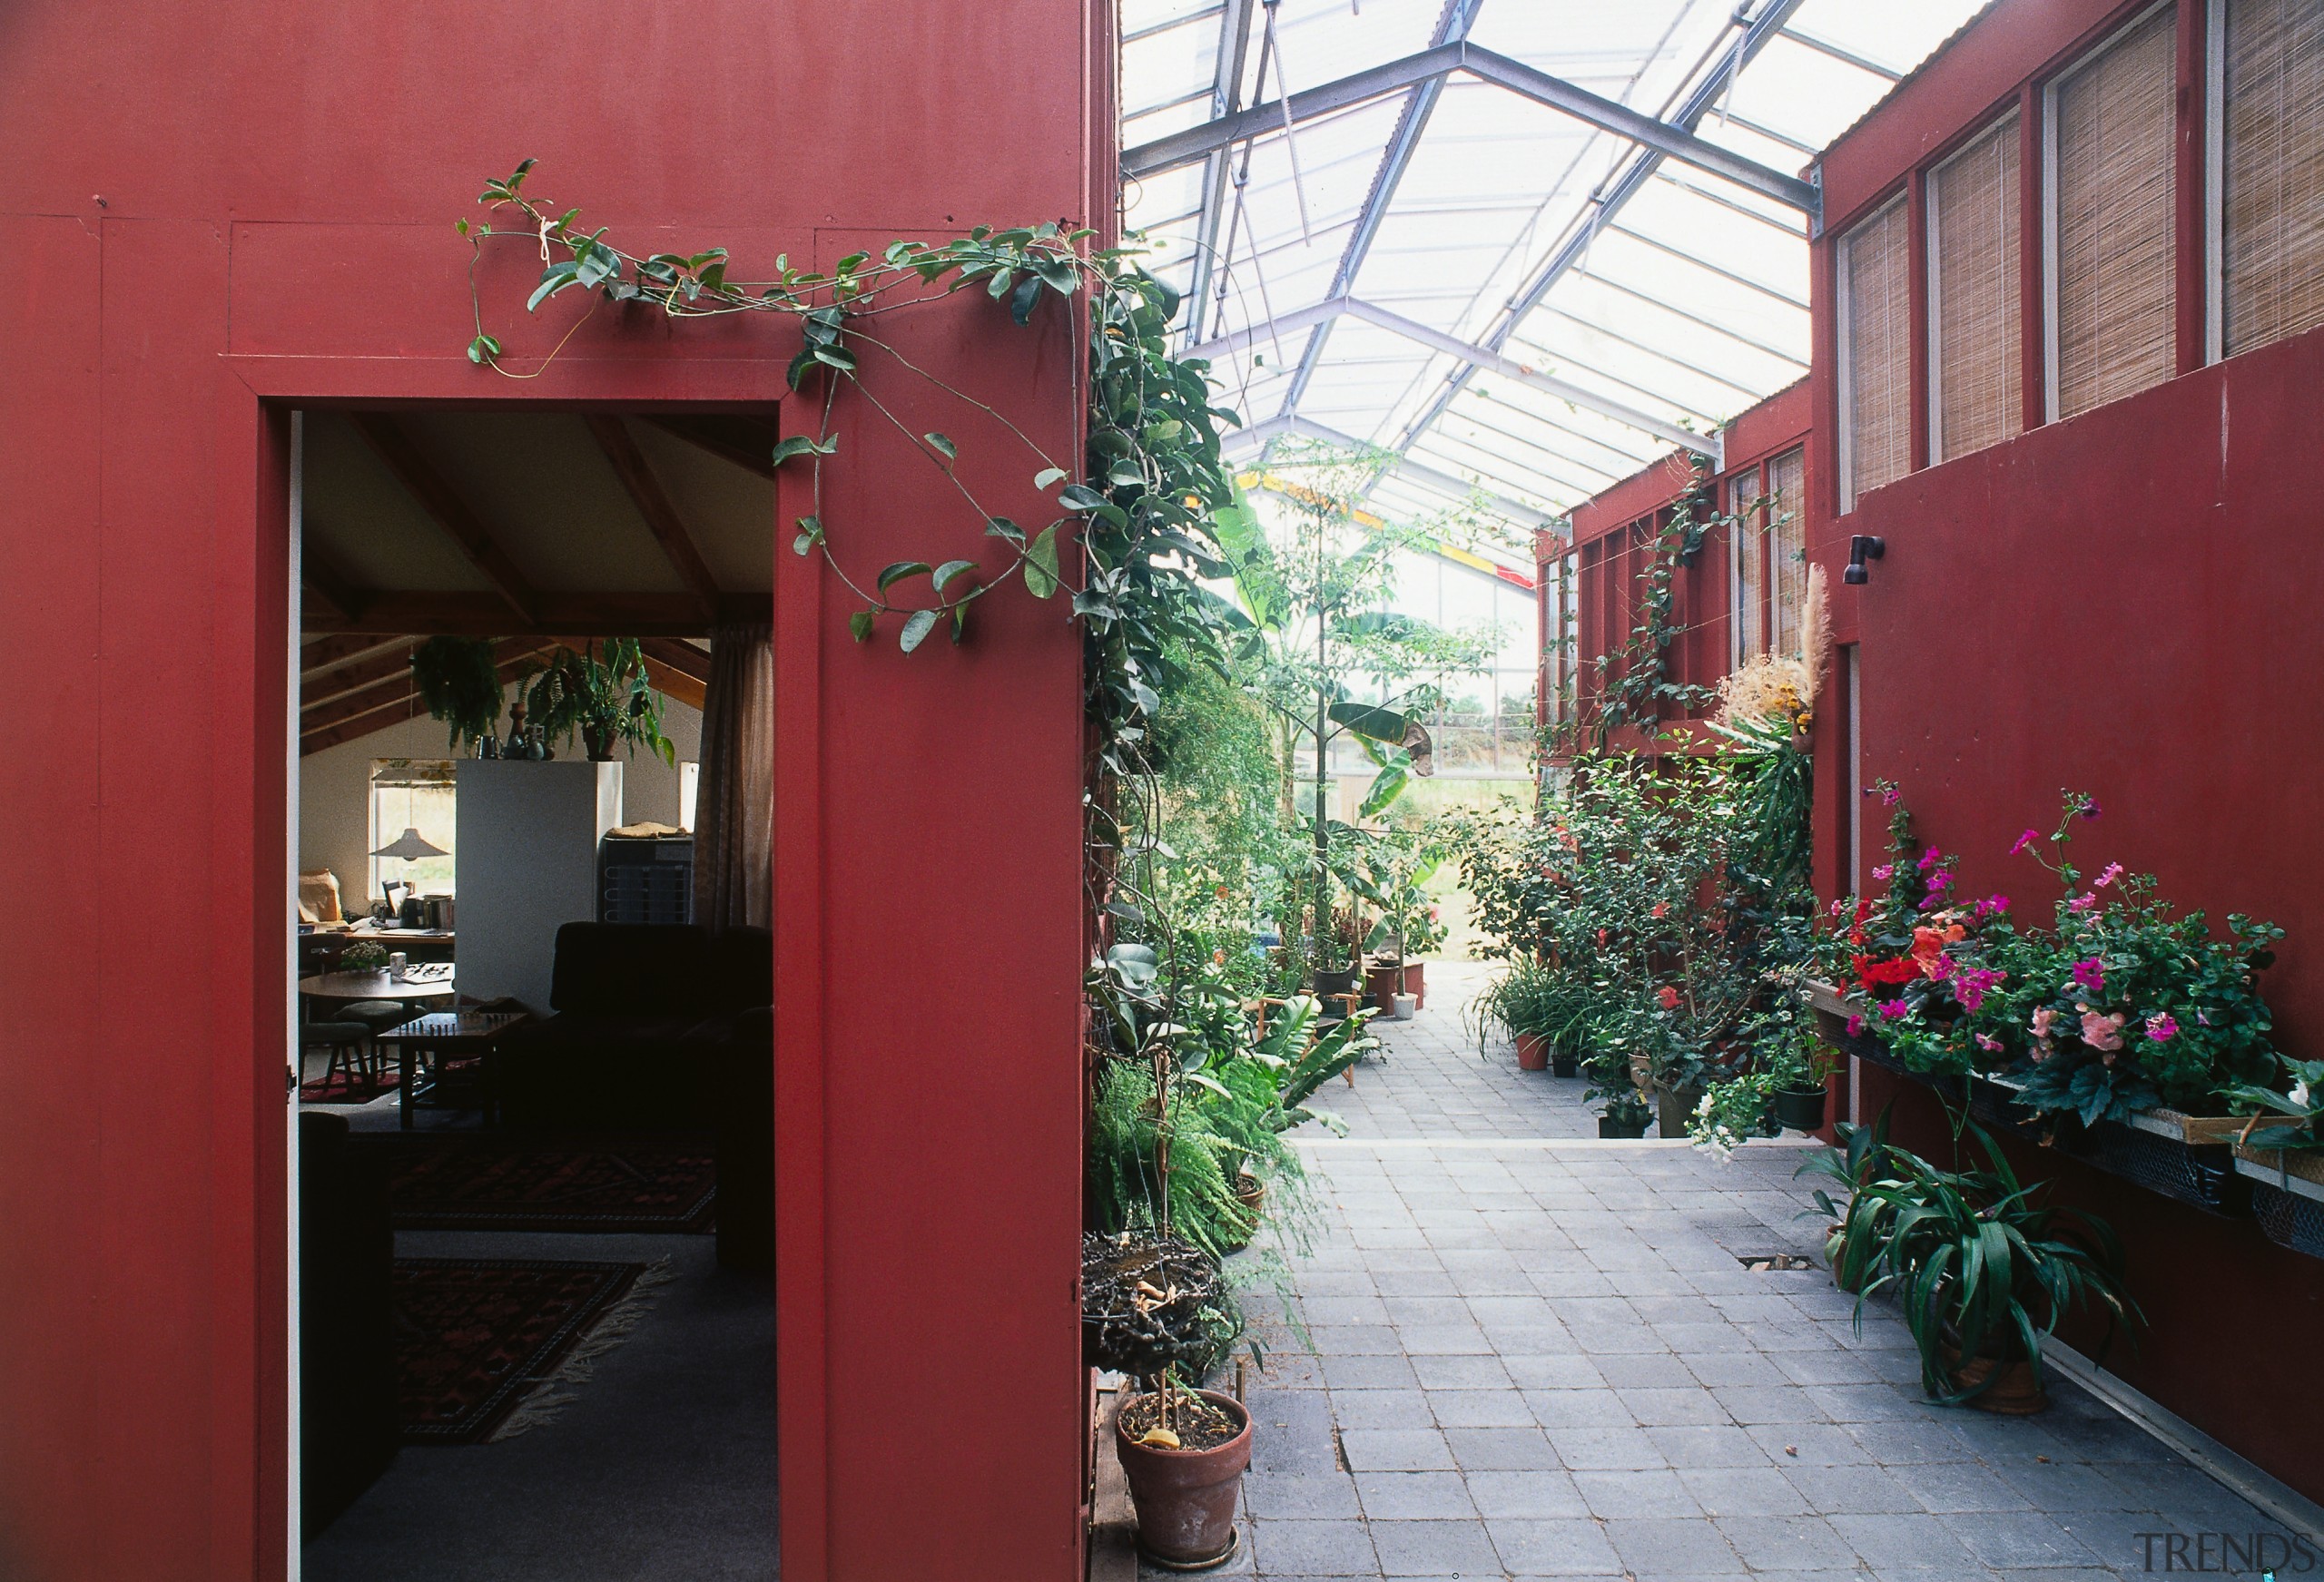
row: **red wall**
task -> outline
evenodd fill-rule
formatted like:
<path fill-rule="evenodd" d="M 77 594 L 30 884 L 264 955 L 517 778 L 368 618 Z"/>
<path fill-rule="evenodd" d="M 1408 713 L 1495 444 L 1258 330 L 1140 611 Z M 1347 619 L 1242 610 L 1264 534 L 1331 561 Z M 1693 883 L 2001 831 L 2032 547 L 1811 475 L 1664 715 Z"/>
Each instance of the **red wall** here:
<path fill-rule="evenodd" d="M 2097 795 L 2103 819 L 2076 827 L 2076 857 L 2158 874 L 2170 898 L 2211 915 L 2252 911 L 2291 931 L 2263 982 L 2287 1052 L 2312 1057 L 2324 1033 L 2324 915 L 2315 899 L 2324 882 L 2324 754 L 2313 679 L 2324 669 L 2324 570 L 2316 490 L 2302 463 L 2324 447 L 2324 332 L 2200 368 L 2201 275 L 2191 226 L 2201 74 L 2182 53 L 2181 369 L 2175 381 L 1874 490 L 1839 518 L 1828 444 L 1809 449 L 1810 547 L 1831 576 L 1837 641 L 1860 644 L 1863 779 L 1899 781 L 1921 838 L 1960 853 L 1967 891 L 2003 890 L 2036 916 L 2055 895 L 2043 872 L 2005 851 L 2024 828 L 2050 828 L 2063 787 Z M 2134 1291 L 2154 1322 L 2140 1352 L 2110 1359 L 2138 1388 L 2310 1496 L 2324 1496 L 2324 1451 L 2252 1380 L 2250 1349 L 2221 1339 L 2257 1318 L 2262 1341 L 2314 1335 L 2324 1314 L 2324 1264 L 2275 1249 L 2249 1224 L 2213 1220 L 2052 1155 L 2026 1151 L 2019 1166 L 2117 1225 L 2128 1246 Z M 2036 111 L 2030 86 L 2115 25 L 2124 9 L 2105 0 L 2003 0 L 1823 156 L 1829 227 L 1814 254 L 1816 424 L 1826 434 L 1837 420 L 1832 259 L 1837 231 L 2012 98 Z M 1819 777 L 1817 874 L 1827 893 L 1846 889 L 1847 799 L 1836 773 Z M 1945 1134 L 1923 1095 L 1900 1103 L 1900 1139 L 1943 1155 Z M 1851 534 L 1883 536 L 1887 551 L 1857 589 L 1838 581 Z M 1865 809 L 1863 864 L 1876 862 L 1884 816 Z M 2039 335 L 2028 335 L 2028 390 L 2039 390 Z M 1844 710 L 1825 708 L 1817 732 L 1832 746 Z M 1876 1106 L 1892 1089 L 1876 1071 L 1863 1097 Z"/>
<path fill-rule="evenodd" d="M 0 211 L 11 266 L 0 303 L 0 653 L 16 746 L 0 768 L 0 1575 L 30 1579 L 279 1577 L 288 1562 L 283 1031 L 288 909 L 285 414 L 291 405 L 409 399 L 684 405 L 776 400 L 789 338 L 761 320 L 675 327 L 599 313 L 547 378 L 518 387 L 468 366 L 465 251 L 449 231 L 486 176 L 539 155 L 538 188 L 584 208 L 632 246 L 731 245 L 739 267 L 836 255 L 860 239 L 1087 213 L 1104 192 L 1108 48 L 1092 0 L 1003 0 L 974 9 L 768 6 L 714 0 L 682 12 L 526 0 L 228 7 L 22 0 L 0 10 Z M 828 577 L 777 554 L 781 1366 L 786 1577 L 1066 1578 L 1079 1574 L 1079 644 L 1054 605 L 996 595 L 966 649 L 853 645 Z M 1076 447 L 1079 361 L 1059 314 L 1028 332 L 965 303 L 913 327 L 913 350 L 1001 405 L 1059 456 Z M 943 558 L 956 518 L 952 498 L 853 430 L 825 513 L 851 559 Z M 529 264 L 512 255 L 487 270 L 487 293 L 519 356 L 568 320 L 516 318 Z"/>

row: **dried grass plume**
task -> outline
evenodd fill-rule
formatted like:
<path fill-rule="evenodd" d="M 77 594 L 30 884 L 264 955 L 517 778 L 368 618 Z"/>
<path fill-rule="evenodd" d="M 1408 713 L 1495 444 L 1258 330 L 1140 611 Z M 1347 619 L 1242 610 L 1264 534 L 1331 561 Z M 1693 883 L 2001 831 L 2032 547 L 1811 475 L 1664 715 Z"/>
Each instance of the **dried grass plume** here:
<path fill-rule="evenodd" d="M 1724 724 L 1783 718 L 1803 731 L 1807 726 L 1814 702 L 1827 679 L 1831 653 L 1830 621 L 1825 575 L 1820 565 L 1811 564 L 1807 569 L 1797 624 L 1802 641 L 1799 656 L 1761 653 L 1751 657 L 1720 682 L 1718 722 Z"/>

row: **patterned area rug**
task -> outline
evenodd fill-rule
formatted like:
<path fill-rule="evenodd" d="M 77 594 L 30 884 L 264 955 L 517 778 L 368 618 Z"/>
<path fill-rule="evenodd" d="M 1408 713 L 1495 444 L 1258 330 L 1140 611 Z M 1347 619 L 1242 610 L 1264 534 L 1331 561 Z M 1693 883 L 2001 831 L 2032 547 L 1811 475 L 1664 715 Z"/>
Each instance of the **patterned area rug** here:
<path fill-rule="evenodd" d="M 645 1312 L 654 1288 L 669 1279 L 666 1264 L 559 1261 L 397 1258 L 393 1298 L 401 1432 L 405 1444 L 468 1445 L 504 1439 L 543 1422 L 573 1398 L 569 1388 L 587 1379 L 592 1361 L 624 1340 Z"/>
<path fill-rule="evenodd" d="M 362 1142 L 389 1153 L 391 1207 L 398 1228 L 574 1232 L 705 1233 L 714 1227 L 715 1181 L 714 1145 L 707 1137 L 675 1135 L 615 1137 L 505 1136 L 497 1134 L 399 1135 Z"/>
<path fill-rule="evenodd" d="M 390 1064 L 377 1078 L 369 1078 L 344 1070 L 304 1083 L 300 1089 L 300 1102 L 309 1104 L 364 1104 L 398 1089 L 400 1076 Z"/>

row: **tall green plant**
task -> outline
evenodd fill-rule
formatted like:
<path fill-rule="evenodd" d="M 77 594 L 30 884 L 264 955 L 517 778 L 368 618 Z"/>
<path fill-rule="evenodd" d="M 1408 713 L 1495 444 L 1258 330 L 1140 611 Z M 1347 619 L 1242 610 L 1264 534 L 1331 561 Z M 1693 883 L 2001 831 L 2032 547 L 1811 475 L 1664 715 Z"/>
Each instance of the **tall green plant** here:
<path fill-rule="evenodd" d="M 439 635 L 431 637 L 414 651 L 410 663 L 415 690 L 429 715 L 449 725 L 449 746 L 456 751 L 493 737 L 505 699 L 493 643 L 487 639 Z"/>

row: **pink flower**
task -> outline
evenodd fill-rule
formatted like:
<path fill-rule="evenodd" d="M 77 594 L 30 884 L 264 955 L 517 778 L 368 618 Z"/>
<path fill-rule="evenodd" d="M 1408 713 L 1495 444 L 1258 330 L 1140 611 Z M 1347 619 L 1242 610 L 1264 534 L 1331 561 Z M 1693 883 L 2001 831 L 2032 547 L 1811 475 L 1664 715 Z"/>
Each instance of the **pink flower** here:
<path fill-rule="evenodd" d="M 1892 786 L 1882 791 L 1882 801 L 1884 805 L 1893 807 L 1901 800 L 1901 792 L 1896 788 Z"/>
<path fill-rule="evenodd" d="M 2024 853 L 2040 840 L 2040 834 L 2038 830 L 2030 828 L 2024 830 L 2010 849 L 2009 854 L 2014 856 Z"/>
<path fill-rule="evenodd" d="M 2046 1040 L 2050 1036 L 2056 1013 L 2053 1007 L 2043 1007 L 2035 1009 L 2032 1014 L 2028 1029 L 2035 1038 Z"/>
<path fill-rule="evenodd" d="M 1679 1005 L 1680 998 L 1679 992 L 1672 987 L 1665 986 L 1659 990 L 1659 997 L 1661 1007 L 1667 1010 L 1676 1009 Z"/>
<path fill-rule="evenodd" d="M 2096 902 L 2096 896 L 2092 893 L 2085 893 L 2068 901 L 2069 909 L 2077 913 L 2087 913 L 2093 909 Z"/>
<path fill-rule="evenodd" d="M 1955 876 L 1948 871 L 1940 870 L 1931 874 L 1926 881 L 1931 892 L 1940 892 L 1950 889 L 1955 882 Z"/>
<path fill-rule="evenodd" d="M 1852 1037 L 1862 1036 L 1865 1025 L 1865 1018 L 1861 1014 L 1850 1015 L 1845 1028 L 1848 1036 Z"/>
<path fill-rule="evenodd" d="M 2102 810 L 2098 800 L 2093 797 L 2085 800 L 2079 811 L 2080 816 L 2087 820 L 2094 820 L 2101 817 Z"/>
<path fill-rule="evenodd" d="M 1955 997 L 1965 1010 L 1974 1012 L 1980 1008 L 1984 997 L 1997 984 L 2004 979 L 2006 975 L 1997 969 L 1972 969 L 1960 970 L 1954 976 L 1953 988 Z"/>
<path fill-rule="evenodd" d="M 1925 850 L 1918 860 L 1917 867 L 1925 873 L 1943 860 L 1943 854 L 1938 848 L 1932 846 Z"/>
<path fill-rule="evenodd" d="M 2007 911 L 2010 903 L 2006 896 L 1997 893 L 1977 902 L 1975 909 L 1976 915 L 1980 918 Z"/>
<path fill-rule="evenodd" d="M 1895 869 L 1890 865 L 1884 864 L 1875 867 L 1871 871 L 1871 877 L 1879 881 L 1886 881 L 1892 877 Z"/>
<path fill-rule="evenodd" d="M 2080 1017 L 2081 1037 L 2085 1044 L 2099 1051 L 2119 1051 L 2122 1046 L 2120 1029 L 2126 1019 L 2121 1013 L 2107 1015 L 2086 1009 Z"/>
<path fill-rule="evenodd" d="M 1657 902 L 1651 909 L 1650 915 L 1653 919 L 1659 919 L 1666 918 L 1669 912 L 1669 907 L 1667 902 Z"/>
<path fill-rule="evenodd" d="M 2098 878 L 2093 882 L 2093 889 L 2102 889 L 2109 886 L 2122 875 L 2123 868 L 2118 861 L 2108 864 Z"/>
<path fill-rule="evenodd" d="M 1908 1014 L 1909 1008 L 1902 999 L 1881 1002 L 1878 1007 L 1879 1013 L 1884 1018 L 1894 1019 L 1901 1017 Z"/>
<path fill-rule="evenodd" d="M 2104 975 L 2102 961 L 2095 957 L 2076 962 L 2071 969 L 2072 981 L 2078 987 L 2094 993 L 2103 993 Z"/>
<path fill-rule="evenodd" d="M 2169 1013 L 2158 1013 L 2146 1018 L 2145 1027 L 2148 1038 L 2157 1042 L 2165 1042 L 2175 1037 L 2179 1029 L 2175 1020 Z"/>
<path fill-rule="evenodd" d="M 1981 1033 L 1974 1036 L 1974 1041 L 1979 1047 L 1989 1053 L 2000 1053 L 2003 1049 L 2003 1045 L 1996 1039 Z"/>

